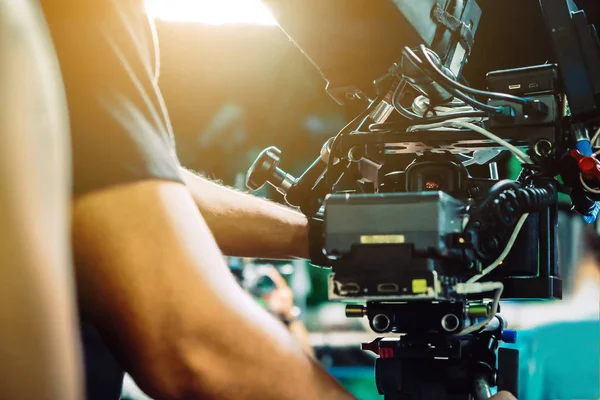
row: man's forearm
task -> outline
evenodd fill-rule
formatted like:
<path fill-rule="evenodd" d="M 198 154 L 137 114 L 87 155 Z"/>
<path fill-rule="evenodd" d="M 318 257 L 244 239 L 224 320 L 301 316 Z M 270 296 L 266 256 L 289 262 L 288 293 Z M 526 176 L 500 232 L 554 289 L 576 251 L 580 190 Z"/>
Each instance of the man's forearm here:
<path fill-rule="evenodd" d="M 306 217 L 300 213 L 288 208 L 258 197 L 219 185 L 196 175 L 189 171 L 183 169 L 183 176 L 187 186 L 196 204 L 211 230 L 220 248 L 226 255 L 235 256 L 281 259 L 292 258 L 308 258 L 308 225 Z"/>
<path fill-rule="evenodd" d="M 182 185 L 162 182 L 141 182 L 98 192 L 78 198 L 74 208 L 74 237 L 82 310 L 99 328 L 105 340 L 119 356 L 124 366 L 147 393 L 158 400 L 202 399 L 237 400 L 248 399 L 349 400 L 354 399 L 312 359 L 308 356 L 280 322 L 271 316 L 241 289 L 230 273 L 208 229 Z"/>

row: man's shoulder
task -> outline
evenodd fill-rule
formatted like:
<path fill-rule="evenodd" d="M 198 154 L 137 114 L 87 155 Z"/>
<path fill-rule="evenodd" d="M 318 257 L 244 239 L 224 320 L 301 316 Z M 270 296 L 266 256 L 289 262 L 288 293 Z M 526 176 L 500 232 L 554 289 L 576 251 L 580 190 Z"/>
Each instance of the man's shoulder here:
<path fill-rule="evenodd" d="M 167 180 L 180 182 L 179 163 L 175 154 L 174 138 L 170 122 L 155 80 L 157 62 L 156 41 L 156 31 L 152 27 L 141 0 L 42 0 L 60 65 L 68 102 L 73 153 L 74 183 L 74 193 L 81 194 L 119 184 L 151 179 Z"/>

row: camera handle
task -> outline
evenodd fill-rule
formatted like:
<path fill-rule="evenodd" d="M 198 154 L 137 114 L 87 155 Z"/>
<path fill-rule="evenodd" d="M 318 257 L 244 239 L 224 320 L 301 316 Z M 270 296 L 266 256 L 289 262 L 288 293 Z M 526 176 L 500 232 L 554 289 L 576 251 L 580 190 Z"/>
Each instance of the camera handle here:
<path fill-rule="evenodd" d="M 246 186 L 250 189 L 255 191 L 268 184 L 282 194 L 289 205 L 300 209 L 305 215 L 311 217 L 316 216 L 322 206 L 323 200 L 330 190 L 325 183 L 324 174 L 327 169 L 326 157 L 319 156 L 301 176 L 296 178 L 280 168 L 282 151 L 276 147 L 272 146 L 262 151 L 248 171 L 246 179 Z"/>

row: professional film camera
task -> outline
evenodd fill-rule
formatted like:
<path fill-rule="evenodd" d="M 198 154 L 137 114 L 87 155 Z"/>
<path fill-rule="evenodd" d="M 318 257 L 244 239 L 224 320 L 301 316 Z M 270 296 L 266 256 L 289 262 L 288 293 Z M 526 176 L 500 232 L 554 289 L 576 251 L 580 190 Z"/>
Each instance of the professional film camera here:
<path fill-rule="evenodd" d="M 282 28 L 324 75 L 329 94 L 341 104 L 362 102 L 365 110 L 323 146 L 321 154 L 302 176 L 295 178 L 279 168 L 281 152 L 275 147 L 264 150 L 247 175 L 248 188 L 257 189 L 268 182 L 285 196 L 287 202 L 309 216 L 312 264 L 333 268 L 329 284 L 330 299 L 351 303 L 346 308 L 347 317 L 367 317 L 374 332 L 400 334 L 400 338 L 378 339 L 362 347 L 377 353 L 376 376 L 378 390 L 387 399 L 482 399 L 490 397 L 490 387 L 517 392 L 518 353 L 498 348 L 500 342 L 514 342 L 515 335 L 499 315 L 499 299 L 558 299 L 563 295 L 557 262 L 557 206 L 559 191 L 571 197 L 573 208 L 592 224 L 600 212 L 600 165 L 595 152 L 600 130 L 600 44 L 595 30 L 571 0 L 539 0 L 556 56 L 555 63 L 487 73 L 488 92 L 469 87 L 462 73 L 475 42 L 482 11 L 476 0 L 342 0 L 268 1 Z M 518 180 L 500 180 L 497 163 L 511 155 L 523 166 Z"/>

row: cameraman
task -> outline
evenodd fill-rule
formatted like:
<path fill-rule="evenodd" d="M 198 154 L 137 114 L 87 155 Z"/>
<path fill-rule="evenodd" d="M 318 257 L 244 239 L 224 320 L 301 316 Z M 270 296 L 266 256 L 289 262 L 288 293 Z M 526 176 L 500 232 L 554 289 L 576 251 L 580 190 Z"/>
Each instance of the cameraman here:
<path fill-rule="evenodd" d="M 71 122 L 74 165 L 73 242 L 81 317 L 98 329 L 102 340 L 147 394 L 155 398 L 250 399 L 348 399 L 352 398 L 310 357 L 280 322 L 268 314 L 239 287 L 223 260 L 221 250 L 232 255 L 275 257 L 303 256 L 307 243 L 305 217 L 291 210 L 213 184 L 183 170 L 177 160 L 169 120 L 157 84 L 156 34 L 147 19 L 142 0 L 112 1 L 42 0 L 42 4 L 56 48 L 66 90 Z M 119 399 L 121 381 L 96 363 L 106 356 L 88 349 L 99 345 L 85 341 L 89 398 Z M 93 341 L 95 335 L 85 335 L 86 340 Z"/>
<path fill-rule="evenodd" d="M 158 61 L 156 32 L 147 19 L 142 0 L 42 0 L 62 69 L 70 113 L 74 159 L 73 240 L 81 317 L 97 328 L 103 341 L 145 392 L 158 399 L 347 399 L 353 398 L 316 364 L 278 321 L 256 304 L 238 285 L 222 259 L 222 254 L 269 258 L 306 257 L 307 242 L 307 220 L 295 211 L 214 184 L 182 169 L 177 159 L 169 117 L 158 87 Z M 121 382 L 117 379 L 105 380 L 95 364 L 102 356 L 87 351 L 88 398 L 118 399 Z"/>

